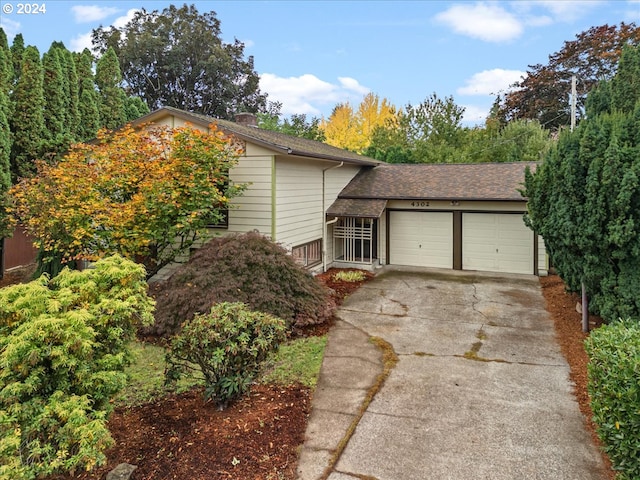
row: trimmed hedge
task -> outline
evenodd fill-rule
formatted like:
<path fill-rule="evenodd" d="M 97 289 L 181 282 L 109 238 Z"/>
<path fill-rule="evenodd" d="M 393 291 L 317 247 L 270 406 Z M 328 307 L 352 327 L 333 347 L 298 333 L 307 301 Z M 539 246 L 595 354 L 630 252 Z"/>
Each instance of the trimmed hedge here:
<path fill-rule="evenodd" d="M 603 442 L 605 450 L 612 462 L 614 469 L 620 471 L 620 479 L 640 479 L 640 324 L 636 321 L 620 320 L 593 331 L 584 343 L 590 359 L 588 367 L 588 388 L 591 399 L 591 406 L 599 437 Z"/>
<path fill-rule="evenodd" d="M 257 232 L 250 233 L 214 238 L 193 254 L 188 263 L 184 265 L 167 281 L 153 285 L 151 291 L 157 302 L 154 325 L 141 332 L 146 335 L 173 335 L 179 332 L 182 324 L 191 319 L 198 313 L 203 314 L 208 313 L 214 304 L 222 302 L 240 302 L 246 304 L 250 310 L 264 312 L 284 319 L 291 328 L 323 323 L 331 317 L 335 307 L 331 305 L 327 289 L 307 271 L 296 263 L 286 250 Z"/>

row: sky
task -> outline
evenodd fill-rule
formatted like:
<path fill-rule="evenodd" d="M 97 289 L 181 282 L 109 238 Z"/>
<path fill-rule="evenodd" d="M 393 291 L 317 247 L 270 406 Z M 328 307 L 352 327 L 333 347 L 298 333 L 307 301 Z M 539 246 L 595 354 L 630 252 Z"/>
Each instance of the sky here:
<path fill-rule="evenodd" d="M 244 43 L 246 56 L 254 56 L 254 66 L 261 79 L 259 88 L 268 94 L 268 100 L 282 102 L 282 115 L 300 114 L 328 118 L 337 103 L 349 102 L 355 108 L 370 91 L 398 107 L 419 104 L 434 93 L 441 98 L 452 96 L 456 104 L 465 108 L 464 122 L 469 125 L 482 124 L 497 94 L 504 93 L 525 75 L 529 65 L 546 64 L 550 55 L 560 50 L 565 42 L 593 26 L 640 22 L 640 0 L 602 0 L 438 1 L 339 0 L 327 1 L 304 0 L 256 1 L 250 0 L 190 0 L 201 13 L 214 11 L 221 24 L 223 41 L 231 42 L 237 39 Z M 111 0 L 68 1 L 64 0 L 30 1 L 0 0 L 0 24 L 11 41 L 17 33 L 22 33 L 26 44 L 36 46 L 43 54 L 53 41 L 62 41 L 69 49 L 78 51 L 91 46 L 90 31 L 100 26 L 124 26 L 137 9 L 161 10 L 173 3 L 180 7 L 185 1 Z"/>

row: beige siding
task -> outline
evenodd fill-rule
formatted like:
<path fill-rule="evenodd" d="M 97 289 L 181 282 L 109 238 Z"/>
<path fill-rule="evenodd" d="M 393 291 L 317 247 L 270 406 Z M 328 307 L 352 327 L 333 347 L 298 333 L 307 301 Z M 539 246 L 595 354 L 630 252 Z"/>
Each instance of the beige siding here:
<path fill-rule="evenodd" d="M 343 188 L 359 170 L 357 167 L 343 165 L 342 167 L 327 170 L 325 169 L 338 165 L 336 162 L 304 160 L 293 158 L 276 157 L 276 241 L 288 248 L 322 238 L 325 217 L 324 212 L 335 200 L 338 194 Z M 323 203 L 323 170 L 324 174 L 324 206 Z"/>
<path fill-rule="evenodd" d="M 272 211 L 271 207 L 272 157 L 268 156 L 247 157 L 242 156 L 237 165 L 231 169 L 230 176 L 231 181 L 238 184 L 245 183 L 250 184 L 241 196 L 234 198 L 232 202 L 233 206 L 229 213 L 229 224 L 228 233 L 242 233 L 255 229 L 268 236 L 272 236 Z"/>
<path fill-rule="evenodd" d="M 388 209 L 427 210 L 446 210 L 451 211 L 455 210 L 470 211 L 506 211 L 513 212 L 526 211 L 526 202 L 499 201 L 487 201 L 483 202 L 473 201 L 459 201 L 457 205 L 452 205 L 452 202 L 448 201 L 394 200 L 390 200 L 387 205 Z"/>

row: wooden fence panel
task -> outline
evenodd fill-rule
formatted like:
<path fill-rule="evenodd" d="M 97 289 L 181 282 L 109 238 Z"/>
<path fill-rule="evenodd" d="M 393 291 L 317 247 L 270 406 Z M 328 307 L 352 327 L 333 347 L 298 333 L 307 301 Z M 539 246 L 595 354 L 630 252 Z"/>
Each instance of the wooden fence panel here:
<path fill-rule="evenodd" d="M 27 235 L 21 226 L 17 226 L 14 231 L 13 236 L 3 240 L 4 244 L 2 250 L 3 260 L 2 265 L 3 269 L 3 273 L 8 270 L 14 268 L 31 264 L 36 261 L 38 250 L 33 244 L 32 238 Z"/>

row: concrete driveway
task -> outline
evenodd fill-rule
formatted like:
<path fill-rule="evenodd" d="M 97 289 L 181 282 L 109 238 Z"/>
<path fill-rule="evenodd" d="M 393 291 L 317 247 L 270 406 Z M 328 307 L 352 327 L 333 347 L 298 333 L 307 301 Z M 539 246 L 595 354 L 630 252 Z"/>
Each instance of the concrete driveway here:
<path fill-rule="evenodd" d="M 347 300 L 339 311 L 340 322 L 331 332 L 298 471 L 300 480 L 327 478 L 331 480 L 376 479 L 380 480 L 469 479 L 545 479 L 600 480 L 606 478 L 600 455 L 588 435 L 568 378 L 569 368 L 559 349 L 536 277 L 386 267 Z M 380 389 L 375 386 L 382 372 L 382 356 L 368 339 L 377 336 L 391 345 L 399 360 Z M 366 401 L 375 392 L 371 402 Z"/>

